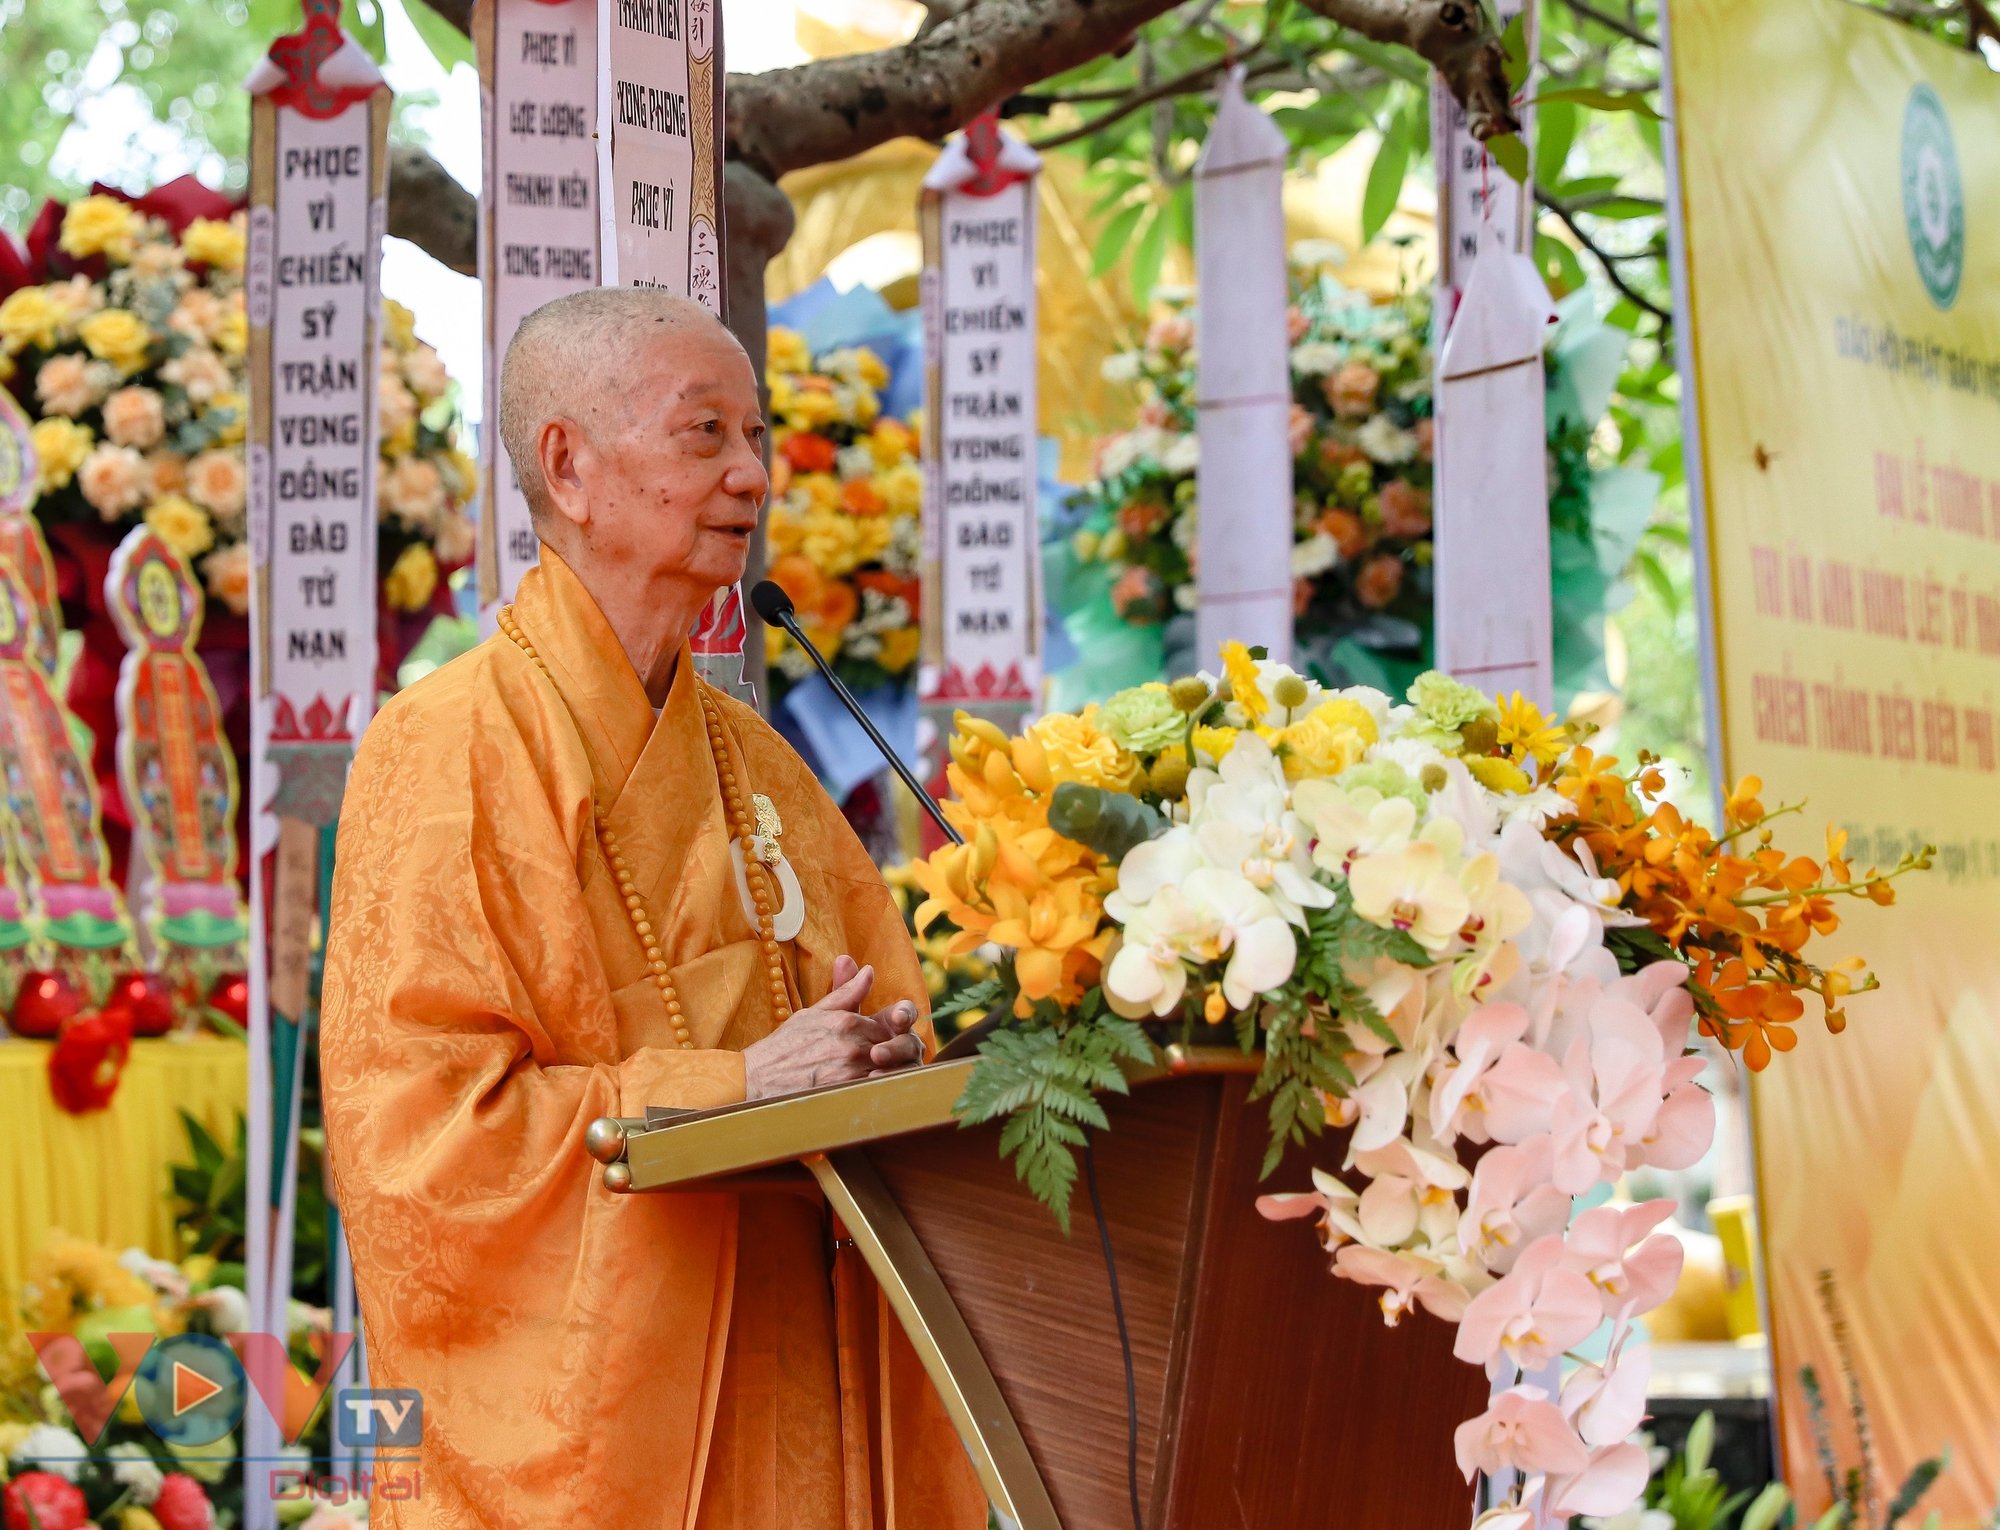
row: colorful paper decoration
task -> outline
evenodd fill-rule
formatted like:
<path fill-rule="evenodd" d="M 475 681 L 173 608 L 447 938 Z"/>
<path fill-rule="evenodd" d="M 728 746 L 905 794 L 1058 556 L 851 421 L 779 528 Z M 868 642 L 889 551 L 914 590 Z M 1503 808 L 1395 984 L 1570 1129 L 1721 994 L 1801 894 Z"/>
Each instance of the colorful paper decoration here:
<path fill-rule="evenodd" d="M 133 932 L 120 892 L 111 877 L 103 838 L 95 780 L 75 740 L 71 717 L 31 653 L 36 633 L 36 612 L 19 571 L 10 560 L 0 559 L 0 769 L 12 838 L 34 909 L 27 923 L 56 948 L 57 966 L 81 969 L 81 987 L 100 998 L 109 988 L 111 957 L 122 952 L 130 958 Z"/>
<path fill-rule="evenodd" d="M 233 754 L 221 730 L 221 707 L 195 647 L 202 618 L 202 594 L 186 563 L 157 533 L 142 525 L 128 535 L 111 560 L 106 582 L 106 603 L 128 646 L 116 692 L 119 783 L 135 829 L 133 896 L 153 967 L 198 1001 L 222 972 L 241 969 L 249 920 L 235 877 L 237 858 L 235 822 L 238 787 Z"/>

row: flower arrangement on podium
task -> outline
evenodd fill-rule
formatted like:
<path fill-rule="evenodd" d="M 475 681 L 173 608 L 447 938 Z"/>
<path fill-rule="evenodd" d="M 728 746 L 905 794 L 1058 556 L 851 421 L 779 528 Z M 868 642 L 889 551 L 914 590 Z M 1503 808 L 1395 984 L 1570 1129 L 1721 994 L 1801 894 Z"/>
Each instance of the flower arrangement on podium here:
<path fill-rule="evenodd" d="M 1294 247 L 1295 293 L 1289 312 L 1295 502 L 1293 554 L 1294 612 L 1300 639 L 1324 650 L 1351 634 L 1414 665 L 1428 631 L 1432 472 L 1427 297 L 1412 292 L 1380 305 L 1319 273 L 1312 243 Z M 1186 294 L 1168 293 L 1140 348 L 1107 358 L 1106 380 L 1132 386 L 1140 399 L 1138 424 L 1099 443 L 1093 480 L 1079 496 L 1088 517 L 1072 542 L 1080 559 L 1112 566 L 1112 607 L 1127 623 L 1151 625 L 1195 608 L 1198 443 L 1195 317 Z"/>
<path fill-rule="evenodd" d="M 1805 948 L 1838 928 L 1841 899 L 1893 902 L 1893 880 L 1929 865 L 1929 851 L 1857 873 L 1830 831 L 1824 862 L 1780 851 L 1756 779 L 1739 782 L 1716 835 L 1666 802 L 1661 766 L 1644 756 L 1628 770 L 1518 696 L 1503 702 L 1430 671 L 1400 701 L 1365 687 L 1332 692 L 1238 644 L 1224 646 L 1224 672 L 1129 689 L 1078 715 L 1046 715 L 1017 737 L 960 713 L 945 810 L 967 838 L 913 868 L 926 894 L 916 928 L 948 920 L 954 949 L 1008 947 L 996 977 L 955 1001 L 1000 1012 L 958 1108 L 967 1121 L 1007 1118 L 1000 1148 L 1064 1222 L 1085 1131 L 1109 1126 L 1095 1093 L 1125 1089 L 1120 1060 L 1147 1060 L 1161 1041 L 1221 1036 L 1263 1056 L 1252 1097 L 1269 1101 L 1268 1174 L 1289 1147 L 1334 1127 L 1349 1131 L 1339 1172 L 1314 1171 L 1311 1192 L 1260 1198 L 1267 1217 L 1312 1219 L 1338 1277 L 1376 1288 L 1390 1325 L 1417 1308 L 1456 1326 L 1455 1354 L 1497 1376 L 1508 1363 L 1524 1378 L 1457 1431 L 1466 1476 L 1515 1468 L 1525 1484 L 1493 1526 L 1621 1512 L 1647 1480 L 1645 1451 L 1624 1442 L 1642 1417 L 1648 1361 L 1631 1323 L 1674 1290 L 1681 1245 L 1657 1230 L 1672 1201 L 1576 1209 L 1577 1199 L 1641 1166 L 1681 1170 L 1699 1161 L 1715 1131 L 1698 1034 L 1759 1070 L 1792 1046 L 1810 994 L 1838 1032 L 1846 996 L 1876 986 L 1854 956 L 1822 965 Z M 1608 1357 L 1551 1380 L 1563 1355 L 1608 1323 Z"/>
<path fill-rule="evenodd" d="M 804 630 L 853 692 L 863 694 L 912 683 L 920 645 L 920 516 L 923 485 L 915 426 L 881 414 L 877 390 L 887 385 L 890 374 L 867 347 L 843 347 L 814 358 L 799 332 L 775 326 L 769 334 L 767 376 L 774 424 L 772 502 L 767 531 L 770 577 L 790 594 Z M 766 637 L 775 699 L 816 669 L 804 652 L 774 628 Z"/>
<path fill-rule="evenodd" d="M 250 578 L 244 438 L 247 424 L 244 216 L 194 218 L 178 230 L 117 196 L 97 194 L 45 211 L 29 248 L 31 280 L 0 297 L 0 375 L 37 417 L 32 436 L 42 466 L 36 515 L 46 526 L 70 523 L 107 528 L 113 541 L 142 520 L 199 570 L 210 599 L 240 617 L 248 608 Z M 376 392 L 379 420 L 379 557 L 385 605 L 398 612 L 420 612 L 433 604 L 441 571 L 465 564 L 472 554 L 473 530 L 465 510 L 476 485 L 476 465 L 458 446 L 457 390 L 435 350 L 415 338 L 413 314 L 389 301 Z"/>

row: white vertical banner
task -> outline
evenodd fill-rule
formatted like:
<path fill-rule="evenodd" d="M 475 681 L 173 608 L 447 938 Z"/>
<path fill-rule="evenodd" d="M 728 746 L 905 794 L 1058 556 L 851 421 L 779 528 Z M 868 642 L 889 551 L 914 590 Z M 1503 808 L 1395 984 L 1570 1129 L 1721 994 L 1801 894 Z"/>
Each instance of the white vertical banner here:
<path fill-rule="evenodd" d="M 727 313 L 721 247 L 722 92 L 721 11 L 715 0 L 597 0 L 599 33 L 597 70 L 603 285 L 658 287 L 702 302 L 721 317 Z"/>
<path fill-rule="evenodd" d="M 1553 704 L 1551 584 L 1547 505 L 1543 341 L 1554 308 L 1531 258 L 1495 249 L 1478 257 L 1438 360 L 1435 392 L 1440 417 L 1452 421 L 1449 448 L 1436 454 L 1435 667 L 1491 693 L 1520 692 L 1546 710 Z"/>
<path fill-rule="evenodd" d="M 1219 86 L 1216 116 L 1194 174 L 1199 426 L 1198 655 L 1202 665 L 1216 665 L 1221 643 L 1233 640 L 1267 648 L 1272 659 L 1290 661 L 1293 627 L 1291 393 L 1287 317 L 1288 293 L 1282 184 L 1288 146 L 1282 133 L 1243 93 L 1244 70 L 1232 67 Z"/>
<path fill-rule="evenodd" d="M 988 113 L 950 141 L 925 178 L 921 206 L 926 379 L 923 604 L 924 649 L 919 689 L 922 702 L 943 707 L 972 703 L 1032 705 L 1039 695 L 1041 638 L 1037 493 L 1037 314 L 1035 289 L 1038 155 Z"/>
<path fill-rule="evenodd" d="M 372 713 L 376 691 L 378 372 L 381 244 L 386 221 L 387 129 L 393 99 L 370 59 L 338 26 L 338 0 L 306 0 L 302 32 L 277 40 L 246 82 L 252 101 L 249 252 L 246 276 L 250 402 L 247 441 L 251 582 L 250 897 L 251 913 L 246 1261 L 253 1330 L 281 1336 L 287 1331 L 303 1021 L 309 1004 L 310 930 L 318 918 L 322 846 L 329 848 L 354 744 Z M 245 1416 L 245 1455 L 275 1457 L 281 1423 L 254 1404 Z M 275 1524 L 269 1494 L 245 1490 L 244 1523 L 253 1530 Z"/>
<path fill-rule="evenodd" d="M 1470 129 L 1465 110 L 1439 75 L 1432 73 L 1432 152 L 1437 175 L 1439 229 L 1436 315 L 1439 334 L 1446 331 L 1469 279 L 1472 266 L 1481 250 L 1491 248 L 1531 255 L 1535 205 L 1530 190 L 1503 171 Z M 1527 57 L 1534 59 L 1538 34 L 1538 15 L 1528 0 L 1497 0 L 1495 9 L 1502 28 L 1521 16 Z M 1533 143 L 1532 111 L 1522 107 L 1522 141 Z"/>
<path fill-rule="evenodd" d="M 1545 385 L 1542 350 L 1552 307 L 1532 256 L 1534 229 L 1532 112 L 1522 107 L 1522 140 L 1531 169 L 1528 185 L 1514 181 L 1471 132 L 1464 109 L 1434 74 L 1433 132 L 1440 219 L 1436 309 L 1435 486 L 1434 661 L 1439 669 L 1494 693 L 1521 692 L 1545 710 L 1553 704 Z M 1520 17 L 1527 59 L 1536 58 L 1539 19 L 1533 0 L 1497 0 L 1502 27 Z"/>
<path fill-rule="evenodd" d="M 479 225 L 479 264 L 485 303 L 485 390 L 488 427 L 481 432 L 482 480 L 478 573 L 481 624 L 490 631 L 498 606 L 511 601 L 522 573 L 537 561 L 539 546 L 526 503 L 498 430 L 500 371 L 507 347 L 523 317 L 550 300 L 599 283 L 597 63 L 599 0 L 482 0 L 474 19 L 481 68 L 484 141 L 484 194 Z"/>

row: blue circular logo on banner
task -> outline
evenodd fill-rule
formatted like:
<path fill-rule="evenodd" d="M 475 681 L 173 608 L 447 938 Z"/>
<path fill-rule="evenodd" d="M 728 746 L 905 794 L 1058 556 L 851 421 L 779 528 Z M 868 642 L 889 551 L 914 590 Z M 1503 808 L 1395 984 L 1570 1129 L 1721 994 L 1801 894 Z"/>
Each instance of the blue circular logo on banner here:
<path fill-rule="evenodd" d="M 1940 309 L 1949 309 L 1957 296 L 1964 269 L 1966 237 L 1964 198 L 1952 132 L 1941 100 L 1928 84 L 1919 83 L 1911 90 L 1903 122 L 1900 165 L 1906 229 L 1920 277 L 1931 301 Z"/>
<path fill-rule="evenodd" d="M 234 1352 L 220 1339 L 200 1334 L 186 1334 L 162 1340 L 147 1353 L 132 1385 L 140 1412 L 153 1432 L 170 1445 L 203 1446 L 217 1442 L 237 1426 L 247 1402 L 246 1376 Z"/>

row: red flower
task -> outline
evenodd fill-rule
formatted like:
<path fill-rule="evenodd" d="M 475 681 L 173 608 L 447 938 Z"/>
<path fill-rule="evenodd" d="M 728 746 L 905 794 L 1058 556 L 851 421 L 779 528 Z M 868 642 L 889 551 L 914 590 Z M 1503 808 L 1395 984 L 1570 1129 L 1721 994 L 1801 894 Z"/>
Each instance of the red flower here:
<path fill-rule="evenodd" d="M 88 1521 L 86 1498 L 78 1488 L 61 1477 L 47 1472 L 31 1471 L 20 1474 L 6 1487 L 4 1497 L 5 1523 L 8 1530 L 83 1530 Z"/>
<path fill-rule="evenodd" d="M 164 1476 L 158 1497 L 149 1508 L 164 1530 L 212 1530 L 214 1517 L 212 1505 L 200 1486 L 193 1478 L 181 1473 L 169 1473 Z"/>
<path fill-rule="evenodd" d="M 48 1064 L 52 1096 L 67 1113 L 81 1115 L 106 1107 L 114 1095 L 130 1051 L 131 1021 L 122 1010 L 75 1017 L 66 1026 L 50 1055 Z"/>
<path fill-rule="evenodd" d="M 105 1009 L 122 1013 L 128 1018 L 134 1037 L 158 1037 L 166 1035 L 173 1027 L 175 1018 L 171 992 L 164 978 L 157 974 L 128 973 L 114 984 Z"/>
<path fill-rule="evenodd" d="M 811 432 L 795 432 L 787 437 L 781 449 L 784 456 L 796 470 L 802 472 L 831 471 L 835 465 L 837 448 L 830 439 Z"/>
<path fill-rule="evenodd" d="M 35 1039 L 52 1039 L 60 1033 L 62 1025 L 81 1010 L 81 1000 L 65 976 L 60 973 L 30 972 L 23 978 L 10 1019 L 11 1028 L 19 1035 Z"/>
<path fill-rule="evenodd" d="M 220 976 L 207 998 L 207 1004 L 227 1016 L 239 1026 L 248 1028 L 249 987 L 245 974 L 236 973 Z"/>

